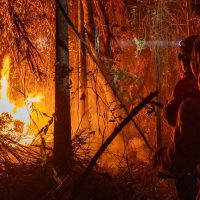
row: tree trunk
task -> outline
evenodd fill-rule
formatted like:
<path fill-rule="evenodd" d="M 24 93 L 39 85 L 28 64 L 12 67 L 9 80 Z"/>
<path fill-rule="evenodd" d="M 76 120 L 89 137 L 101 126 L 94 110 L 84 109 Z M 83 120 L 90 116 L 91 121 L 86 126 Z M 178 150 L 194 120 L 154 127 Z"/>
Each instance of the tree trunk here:
<path fill-rule="evenodd" d="M 69 68 L 69 64 L 68 41 L 68 26 L 65 19 L 58 6 L 56 6 L 56 53 L 55 76 L 55 112 L 54 135 L 54 157 L 55 167 L 61 175 L 62 173 L 70 170 L 72 166 L 73 160 L 72 146 L 71 137 L 71 127 L 70 104 L 70 87 Z M 59 0 L 59 1 L 63 8 L 67 11 L 67 0 Z"/>

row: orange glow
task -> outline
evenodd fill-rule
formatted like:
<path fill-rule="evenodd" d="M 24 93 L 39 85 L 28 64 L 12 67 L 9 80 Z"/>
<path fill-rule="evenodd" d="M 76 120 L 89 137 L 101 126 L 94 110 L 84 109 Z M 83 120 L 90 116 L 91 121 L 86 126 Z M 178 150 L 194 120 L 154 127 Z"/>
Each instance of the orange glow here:
<path fill-rule="evenodd" d="M 3 129 L 1 128 L 2 133 L 8 134 L 12 136 L 18 143 L 26 145 L 31 144 L 34 138 L 34 133 L 28 133 L 28 132 L 32 117 L 32 107 L 33 103 L 37 102 L 38 103 L 39 102 L 44 98 L 42 94 L 28 94 L 27 96 L 12 102 L 9 97 L 10 88 L 9 87 L 9 79 L 10 65 L 11 61 L 9 56 L 5 56 L 3 63 L 3 67 L 1 71 L 1 78 L 0 82 L 1 86 L 0 97 L 0 115 L 5 117 L 2 119 L 9 118 L 8 123 Z M 17 101 L 19 102 L 23 102 L 21 106 L 17 105 Z"/>

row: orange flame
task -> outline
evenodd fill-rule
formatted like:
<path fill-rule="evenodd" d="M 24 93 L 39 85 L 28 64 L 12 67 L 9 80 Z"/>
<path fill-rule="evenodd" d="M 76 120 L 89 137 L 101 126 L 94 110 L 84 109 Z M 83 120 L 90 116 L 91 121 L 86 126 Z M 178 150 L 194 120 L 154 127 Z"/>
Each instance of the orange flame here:
<path fill-rule="evenodd" d="M 3 67 L 1 71 L 1 77 L 0 84 L 1 82 L 0 102 L 0 115 L 2 115 L 2 113 L 7 113 L 11 116 L 14 121 L 14 123 L 9 125 L 9 127 L 8 134 L 13 134 L 14 137 L 19 138 L 20 138 L 18 142 L 21 144 L 26 144 L 26 145 L 30 144 L 33 140 L 34 138 L 34 134 L 32 133 L 28 134 L 28 129 L 31 121 L 32 107 L 33 103 L 36 102 L 40 102 L 43 97 L 43 95 L 39 94 L 38 95 L 30 94 L 25 98 L 23 102 L 24 102 L 22 106 L 18 106 L 17 107 L 16 102 L 12 102 L 9 98 L 9 82 L 8 84 L 9 79 L 10 65 L 11 61 L 9 56 L 5 56 L 3 63 Z M 11 133 L 9 131 L 14 126 L 15 122 L 21 122 L 24 124 L 22 132 L 20 136 L 15 134 L 19 134 L 19 132 Z M 20 124 L 16 125 L 19 126 L 19 125 Z"/>

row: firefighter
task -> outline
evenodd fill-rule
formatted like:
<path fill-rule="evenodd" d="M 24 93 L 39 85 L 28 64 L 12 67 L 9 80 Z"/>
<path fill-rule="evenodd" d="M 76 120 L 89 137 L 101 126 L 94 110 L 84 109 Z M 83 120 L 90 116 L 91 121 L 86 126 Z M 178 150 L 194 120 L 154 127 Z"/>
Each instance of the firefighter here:
<path fill-rule="evenodd" d="M 194 35 L 187 38 L 180 43 L 182 51 L 178 58 L 182 60 L 184 71 L 184 76 L 175 86 L 172 99 L 167 104 L 164 109 L 164 114 L 166 119 L 170 125 L 174 126 L 174 136 L 172 144 L 167 147 L 162 148 L 156 152 L 153 158 L 153 165 L 157 168 L 159 176 L 174 178 L 178 196 L 180 200 L 191 200 L 200 199 L 200 192 L 198 196 L 199 189 L 197 185 L 198 170 L 197 169 L 200 163 L 200 90 L 199 92 L 200 84 L 200 39 L 198 35 Z"/>
<path fill-rule="evenodd" d="M 191 54 L 195 40 L 198 36 L 196 35 L 192 35 L 184 40 L 180 41 L 179 45 L 180 45 L 181 52 L 178 57 L 181 62 L 183 74 L 183 77 L 179 80 L 175 86 L 173 91 L 172 96 L 167 102 L 165 106 L 163 112 L 164 110 L 163 115 L 165 119 L 171 126 L 175 126 L 177 118 L 178 110 L 180 103 L 187 97 L 191 96 L 192 94 L 197 92 L 198 90 L 197 82 L 192 72 L 190 65 L 191 58 Z"/>

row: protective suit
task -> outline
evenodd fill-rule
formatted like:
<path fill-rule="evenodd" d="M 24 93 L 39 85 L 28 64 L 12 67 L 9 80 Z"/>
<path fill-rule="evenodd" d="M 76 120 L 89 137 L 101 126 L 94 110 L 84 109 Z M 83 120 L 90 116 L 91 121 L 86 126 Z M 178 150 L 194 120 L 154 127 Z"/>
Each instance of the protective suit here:
<path fill-rule="evenodd" d="M 186 47 L 183 51 L 182 59 L 186 68 L 185 73 L 183 77 L 176 85 L 174 89 L 172 97 L 166 105 L 164 109 L 164 116 L 168 123 L 174 127 L 174 138 L 172 144 L 167 147 L 162 148 L 156 152 L 153 158 L 153 164 L 155 168 L 157 166 L 158 174 L 163 177 L 174 178 L 176 181 L 176 187 L 178 195 L 180 200 L 193 200 L 197 199 L 200 200 L 200 191 L 198 195 L 197 179 L 199 175 L 198 170 L 200 163 L 200 94 L 199 85 L 200 54 L 200 41 L 199 36 L 191 36 L 185 40 L 192 42 L 193 43 L 189 43 L 190 47 L 189 49 L 187 44 Z"/>

